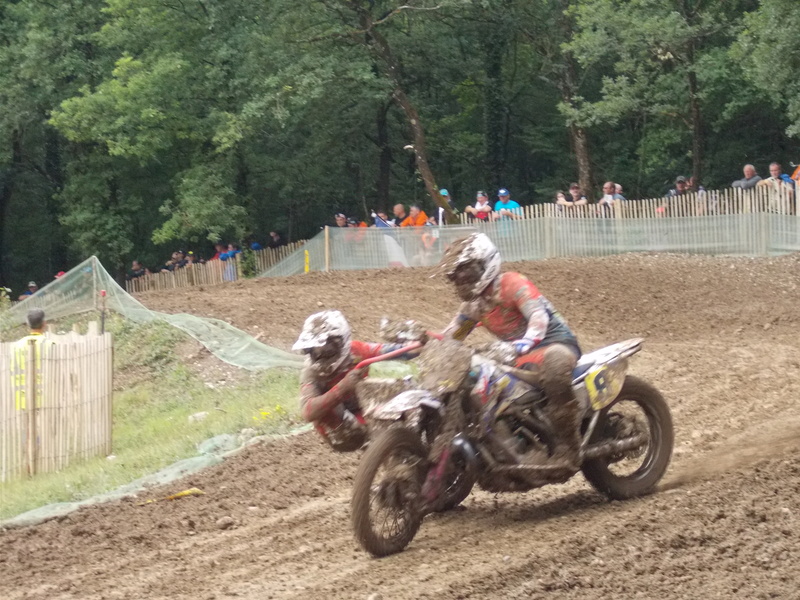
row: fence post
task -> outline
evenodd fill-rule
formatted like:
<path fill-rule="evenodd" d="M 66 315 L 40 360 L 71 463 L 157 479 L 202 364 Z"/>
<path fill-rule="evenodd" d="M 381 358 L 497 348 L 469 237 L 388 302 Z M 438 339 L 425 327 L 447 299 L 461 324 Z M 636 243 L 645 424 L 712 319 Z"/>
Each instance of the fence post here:
<path fill-rule="evenodd" d="M 327 273 L 330 269 L 330 230 L 329 226 L 325 226 L 324 232 L 325 258 L 325 270 Z"/>
<path fill-rule="evenodd" d="M 758 230 L 757 235 L 757 247 L 753 249 L 761 256 L 768 256 L 770 244 L 769 243 L 769 214 L 765 212 L 760 212 L 754 215 L 756 217 Z"/>
<path fill-rule="evenodd" d="M 25 374 L 26 378 L 25 386 L 26 402 L 26 407 L 28 419 L 27 449 L 28 469 L 29 476 L 33 476 L 37 473 L 38 453 L 37 414 L 37 400 L 36 393 L 38 373 L 36 362 L 36 355 L 37 345 L 36 340 L 29 340 L 27 346 Z"/>

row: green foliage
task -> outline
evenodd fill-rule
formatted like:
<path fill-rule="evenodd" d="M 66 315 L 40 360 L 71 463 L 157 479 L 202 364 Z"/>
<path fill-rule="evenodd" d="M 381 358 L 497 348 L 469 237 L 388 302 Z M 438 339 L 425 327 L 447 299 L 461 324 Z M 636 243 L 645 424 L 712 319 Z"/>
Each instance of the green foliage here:
<path fill-rule="evenodd" d="M 787 132 L 790 136 L 800 136 L 800 48 L 797 43 L 797 33 L 800 29 L 800 4 L 791 0 L 761 0 L 758 9 L 745 16 L 745 27 L 731 53 L 733 60 L 743 60 L 746 66 L 745 73 L 747 78 L 764 91 L 771 103 L 785 109 L 791 122 Z"/>
<path fill-rule="evenodd" d="M 593 177 L 620 180 L 630 197 L 659 195 L 676 174 L 700 170 L 707 187 L 729 184 L 746 161 L 765 169 L 767 162 L 797 160 L 800 143 L 785 136 L 800 132 L 800 61 L 793 34 L 800 29 L 800 10 L 792 0 L 679 1 L 637 0 L 414 0 L 405 3 L 334 0 L 326 2 L 211 0 L 193 3 L 126 0 L 80 0 L 52 4 L 20 0 L 0 4 L 0 252 L 0 283 L 18 290 L 31 278 L 45 280 L 93 252 L 118 272 L 135 257 L 153 268 L 178 244 L 208 254 L 213 240 L 238 241 L 247 233 L 262 240 L 275 228 L 292 240 L 312 235 L 339 210 L 364 220 L 369 210 L 401 202 L 429 202 L 411 155 L 402 148 L 412 141 L 411 125 L 392 92 L 399 84 L 419 114 L 435 179 L 450 190 L 460 208 L 472 200 L 475 189 L 506 186 L 523 202 L 543 202 L 578 177 L 576 134 L 588 139 L 585 151 Z M 394 72 L 365 30 L 370 25 L 385 39 L 396 64 Z"/>
<path fill-rule="evenodd" d="M 121 318 L 113 317 L 107 323 L 108 329 L 114 336 L 114 352 L 115 370 L 138 369 L 144 369 L 151 372 L 164 370 L 175 365 L 177 358 L 175 351 L 176 345 L 182 341 L 186 340 L 186 335 L 174 327 L 166 323 L 159 321 L 143 325 L 139 325 Z"/>
<path fill-rule="evenodd" d="M 244 248 L 240 256 L 239 265 L 240 271 L 243 276 L 249 278 L 257 276 L 256 259 L 255 252 L 249 248 Z"/>

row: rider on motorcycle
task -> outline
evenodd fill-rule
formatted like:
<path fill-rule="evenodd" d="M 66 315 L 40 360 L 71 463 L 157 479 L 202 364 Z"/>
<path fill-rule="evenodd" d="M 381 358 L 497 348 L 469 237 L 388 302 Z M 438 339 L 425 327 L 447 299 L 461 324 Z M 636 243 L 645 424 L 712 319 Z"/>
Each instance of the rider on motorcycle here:
<path fill-rule="evenodd" d="M 527 278 L 516 272 L 500 273 L 501 258 L 498 250 L 486 234 L 475 233 L 452 244 L 442 260 L 441 267 L 448 280 L 454 284 L 457 294 L 462 301 L 458 314 L 443 332 L 446 337 L 463 340 L 479 323 L 500 339 L 511 344 L 517 355 L 515 367 L 530 371 L 538 376 L 539 385 L 543 388 L 548 398 L 549 414 L 559 438 L 554 453 L 570 468 L 578 468 L 581 439 L 579 432 L 581 417 L 578 404 L 572 390 L 572 374 L 581 353 L 576 336 L 553 306 Z"/>
<path fill-rule="evenodd" d="M 355 369 L 356 365 L 363 360 L 388 353 L 403 347 L 399 344 L 368 343 L 351 339 L 351 327 L 342 313 L 337 310 L 326 310 L 307 317 L 298 339 L 292 347 L 293 351 L 300 351 L 307 356 L 300 380 L 300 407 L 302 416 L 313 425 L 334 450 L 343 452 L 354 451 L 361 447 L 367 439 L 367 430 L 355 392 L 356 383 L 368 375 L 369 367 Z M 412 353 L 399 355 L 399 359 L 412 358 Z"/>

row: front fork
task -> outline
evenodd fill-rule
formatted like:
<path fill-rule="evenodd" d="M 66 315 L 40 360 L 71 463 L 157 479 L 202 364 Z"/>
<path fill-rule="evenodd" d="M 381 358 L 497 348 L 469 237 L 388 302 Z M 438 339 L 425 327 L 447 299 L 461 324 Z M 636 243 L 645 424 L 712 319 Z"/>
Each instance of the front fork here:
<path fill-rule="evenodd" d="M 452 451 L 452 447 L 448 446 L 442 451 L 438 460 L 428 471 L 422 490 L 422 495 L 425 506 L 430 507 L 434 505 L 436 501 L 441 495 L 446 471 Z"/>
<path fill-rule="evenodd" d="M 464 458 L 466 471 L 474 475 L 478 460 L 478 456 L 474 448 L 464 435 L 459 434 L 452 440 L 451 444 L 444 449 L 439 458 L 429 469 L 422 490 L 424 506 L 433 507 L 436 501 L 441 498 L 445 491 L 444 484 L 449 465 L 454 453 L 460 453 Z"/>

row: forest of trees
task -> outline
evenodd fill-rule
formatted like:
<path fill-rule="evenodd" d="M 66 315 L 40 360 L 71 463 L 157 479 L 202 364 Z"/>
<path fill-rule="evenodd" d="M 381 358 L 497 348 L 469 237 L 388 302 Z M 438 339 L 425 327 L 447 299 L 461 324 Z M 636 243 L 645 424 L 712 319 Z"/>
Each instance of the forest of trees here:
<path fill-rule="evenodd" d="M 575 180 L 594 195 L 605 178 L 623 183 L 627 198 L 662 196 L 677 175 L 696 175 L 707 188 L 726 186 L 741 176 L 741 165 L 752 161 L 763 175 L 770 161 L 800 161 L 800 2 L 793 0 L 252 0 L 0 0 L 0 283 L 19 291 L 29 278 L 43 283 L 93 253 L 117 273 L 133 258 L 158 265 L 178 246 L 208 252 L 214 239 L 238 240 L 277 229 L 293 240 L 311 236 L 339 210 L 358 218 L 398 202 L 419 202 L 431 210 L 435 186 L 448 187 L 459 208 L 473 200 L 475 190 L 508 187 L 520 204 L 552 201 L 555 192 Z"/>

